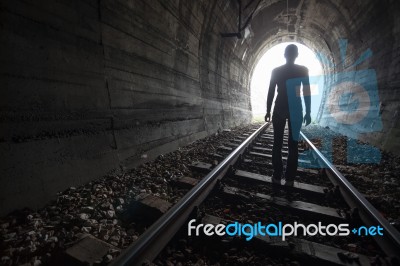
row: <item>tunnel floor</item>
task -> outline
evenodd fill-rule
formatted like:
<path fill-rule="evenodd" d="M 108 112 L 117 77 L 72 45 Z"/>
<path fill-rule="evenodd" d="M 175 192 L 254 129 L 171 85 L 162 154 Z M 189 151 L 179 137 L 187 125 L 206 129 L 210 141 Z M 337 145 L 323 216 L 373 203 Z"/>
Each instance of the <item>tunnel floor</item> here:
<path fill-rule="evenodd" d="M 129 211 L 133 210 L 131 204 L 143 194 L 150 194 L 174 205 L 188 190 L 188 188 L 172 186 L 176 178 L 185 176 L 198 180 L 202 179 L 202 174 L 191 171 L 191 164 L 195 161 L 201 161 L 215 166 L 218 162 L 212 155 L 218 153 L 219 147 L 260 125 L 254 124 L 246 127 L 241 127 L 230 130 L 224 130 L 167 154 L 161 155 L 155 160 L 122 174 L 114 173 L 79 187 L 72 187 L 58 194 L 57 200 L 49 203 L 46 207 L 36 211 L 27 209 L 16 211 L 0 219 L 2 240 L 1 249 L 1 260 L 3 265 L 30 263 L 34 265 L 51 264 L 65 257 L 64 251 L 70 248 L 77 241 L 83 237 L 91 235 L 109 244 L 111 248 L 99 263 L 109 263 L 125 248 L 135 241 L 144 231 L 147 227 L 131 221 Z M 352 183 L 389 221 L 399 229 L 400 225 L 400 193 L 398 181 L 396 176 L 400 174 L 400 166 L 396 163 L 398 159 L 392 155 L 382 152 L 382 160 L 380 164 L 363 165 L 347 164 L 345 158 L 347 138 L 336 134 L 328 129 L 316 125 L 312 125 L 303 129 L 304 134 L 313 136 L 312 140 L 325 154 L 321 141 L 323 135 L 333 135 L 333 162 Z M 282 260 L 272 261 L 273 265 L 279 265 Z"/>

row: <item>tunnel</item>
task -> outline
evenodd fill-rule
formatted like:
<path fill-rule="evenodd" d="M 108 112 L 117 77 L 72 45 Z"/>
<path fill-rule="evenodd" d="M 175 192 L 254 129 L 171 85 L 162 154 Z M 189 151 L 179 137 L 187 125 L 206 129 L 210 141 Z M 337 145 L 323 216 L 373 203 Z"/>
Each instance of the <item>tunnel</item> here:
<path fill-rule="evenodd" d="M 400 88 L 400 2 L 392 0 L 375 1 L 371 0 L 212 0 L 190 1 L 168 0 L 148 1 L 140 0 L 6 1 L 0 3 L 1 117 L 1 170 L 0 209 L 2 215 L 24 207 L 39 208 L 56 197 L 57 192 L 92 181 L 111 172 L 123 172 L 198 140 L 236 126 L 247 125 L 252 122 L 250 85 L 254 68 L 266 51 L 279 43 L 296 42 L 305 45 L 317 55 L 323 67 L 325 85 L 316 123 L 344 135 L 352 136 L 393 154 L 400 155 Z M 377 89 L 375 96 L 369 98 L 367 108 L 372 108 L 377 115 L 365 128 L 381 125 L 377 130 L 365 130 L 355 127 L 345 128 L 333 122 L 331 115 L 342 110 L 331 108 L 332 97 L 340 97 L 330 89 L 337 79 L 350 73 L 357 76 L 357 81 Z"/>

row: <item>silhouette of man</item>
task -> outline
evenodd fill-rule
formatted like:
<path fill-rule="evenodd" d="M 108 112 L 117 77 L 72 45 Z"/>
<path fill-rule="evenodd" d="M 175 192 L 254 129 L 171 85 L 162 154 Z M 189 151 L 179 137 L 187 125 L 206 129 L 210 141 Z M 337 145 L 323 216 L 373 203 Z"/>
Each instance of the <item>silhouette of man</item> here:
<path fill-rule="evenodd" d="M 288 154 L 285 175 L 286 185 L 293 186 L 298 164 L 298 141 L 302 122 L 304 121 L 306 126 L 310 124 L 311 120 L 310 113 L 310 108 L 311 102 L 308 69 L 305 67 L 294 63 L 298 55 L 298 49 L 296 45 L 291 44 L 286 47 L 285 52 L 286 64 L 276 68 L 272 71 L 267 100 L 267 113 L 265 117 L 265 122 L 270 121 L 271 117 L 271 107 L 274 99 L 276 86 L 277 88 L 277 95 L 273 112 L 272 122 L 274 131 L 274 138 L 272 154 L 272 162 L 274 170 L 272 180 L 273 184 L 281 184 L 281 180 L 283 175 L 282 150 L 284 131 L 287 119 L 288 121 L 289 134 L 288 143 Z M 306 112 L 303 120 L 302 106 L 300 95 L 300 91 L 301 83 L 303 86 L 303 95 Z"/>

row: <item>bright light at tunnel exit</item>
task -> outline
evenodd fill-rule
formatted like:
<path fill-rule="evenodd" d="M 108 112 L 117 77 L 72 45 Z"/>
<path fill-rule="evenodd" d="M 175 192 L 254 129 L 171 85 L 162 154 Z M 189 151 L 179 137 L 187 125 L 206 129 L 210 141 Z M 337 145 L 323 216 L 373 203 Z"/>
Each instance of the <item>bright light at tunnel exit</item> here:
<path fill-rule="evenodd" d="M 263 119 L 266 112 L 266 103 L 271 73 L 273 69 L 286 63 L 284 56 L 284 51 L 287 45 L 292 44 L 296 44 L 299 50 L 299 55 L 294 63 L 306 66 L 309 71 L 309 76 L 323 76 L 323 70 L 320 62 L 317 58 L 314 52 L 304 45 L 292 42 L 285 42 L 277 45 L 268 50 L 260 59 L 254 70 L 251 82 L 251 99 L 253 119 L 258 120 Z M 311 85 L 312 102 L 311 105 L 311 116 L 313 120 L 316 118 L 322 97 L 322 89 L 315 85 Z M 303 99 L 303 110 L 305 110 Z"/>

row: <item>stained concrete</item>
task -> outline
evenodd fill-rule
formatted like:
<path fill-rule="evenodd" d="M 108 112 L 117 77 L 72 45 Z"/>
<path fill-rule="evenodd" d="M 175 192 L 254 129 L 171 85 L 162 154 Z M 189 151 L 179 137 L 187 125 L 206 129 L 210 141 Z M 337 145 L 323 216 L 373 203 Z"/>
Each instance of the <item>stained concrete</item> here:
<path fill-rule="evenodd" d="M 361 135 L 363 139 L 390 151 L 400 151 L 399 132 L 399 51 L 400 9 L 398 1 L 294 0 L 262 0 L 257 7 L 258 1 L 242 0 L 242 25 L 255 10 L 242 39 L 221 37 L 220 32 L 236 32 L 238 20 L 238 2 L 231 0 L 180 1 L 176 0 L 147 1 L 143 0 L 67 0 L 50 1 L 2 0 L 0 4 L 0 100 L 0 148 L 1 152 L 0 177 L 0 213 L 4 214 L 17 208 L 27 207 L 36 208 L 55 197 L 57 191 L 92 180 L 114 169 L 121 171 L 224 128 L 249 123 L 251 119 L 250 92 L 249 88 L 251 75 L 256 63 L 267 49 L 283 41 L 297 41 L 324 55 L 333 62 L 334 66 L 324 65 L 325 73 L 351 71 L 340 63 L 339 39 L 348 39 L 347 63 L 355 62 L 365 50 L 372 49 L 373 57 L 358 65 L 356 69 L 373 69 L 376 73 L 380 97 L 372 102 L 382 115 L 383 131 Z M 319 116 L 320 123 L 338 131 L 344 131 L 341 127 L 331 123 L 330 116 L 322 111 Z M 329 105 L 326 89 L 323 106 Z M 327 77 L 327 84 L 334 82 Z"/>

